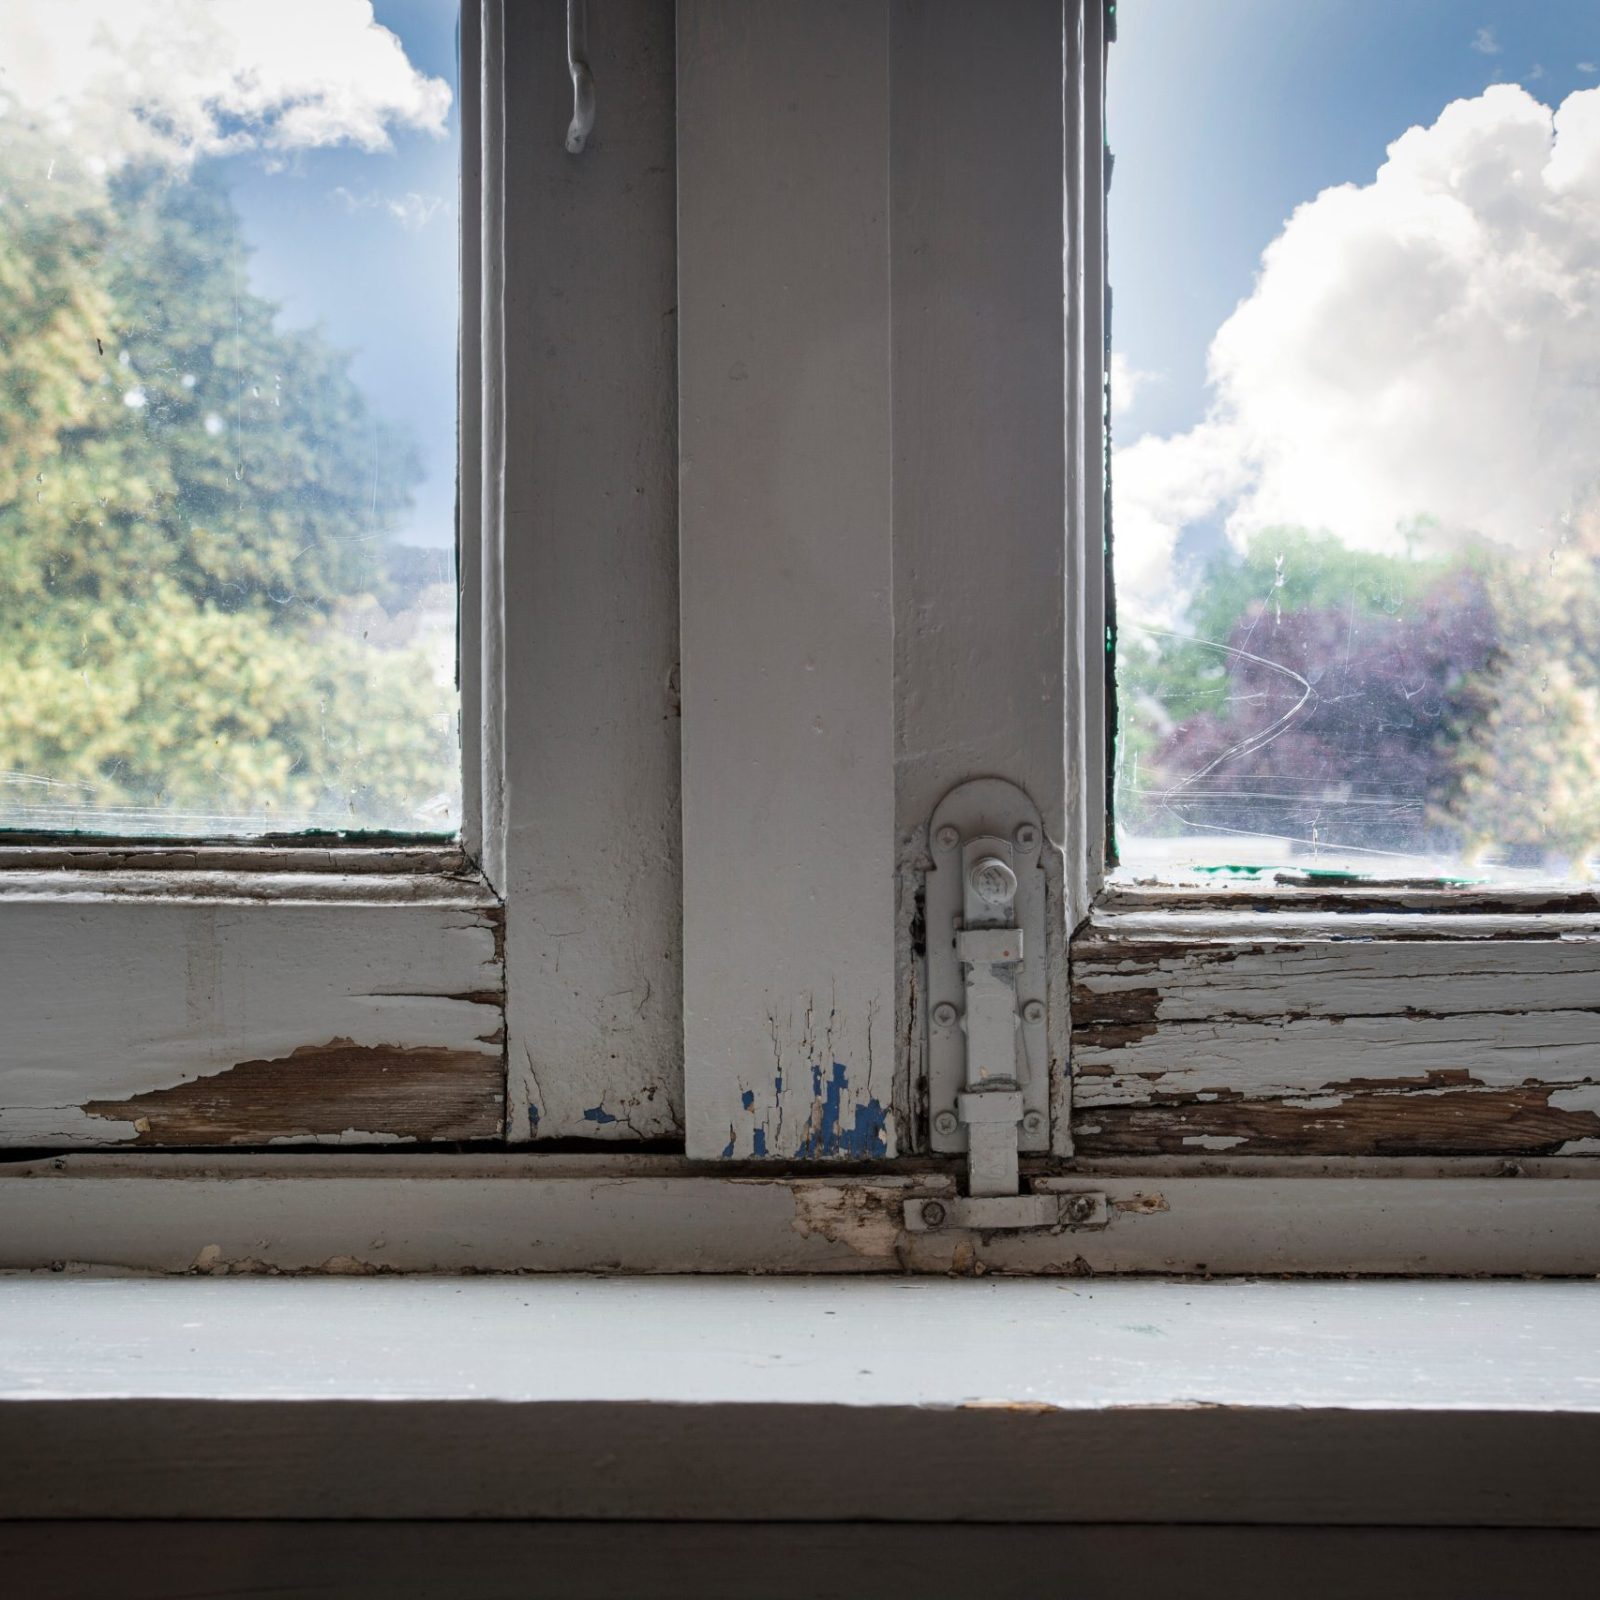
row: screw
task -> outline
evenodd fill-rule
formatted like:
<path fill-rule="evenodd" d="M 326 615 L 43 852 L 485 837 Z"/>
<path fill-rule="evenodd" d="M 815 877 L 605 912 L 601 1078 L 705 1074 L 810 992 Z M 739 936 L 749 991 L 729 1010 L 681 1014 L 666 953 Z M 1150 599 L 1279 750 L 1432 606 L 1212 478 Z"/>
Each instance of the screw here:
<path fill-rule="evenodd" d="M 928 1200 L 921 1208 L 921 1216 L 924 1223 L 930 1228 L 939 1228 L 944 1224 L 947 1215 L 946 1208 L 941 1202 L 934 1200 Z"/>
<path fill-rule="evenodd" d="M 956 1115 L 948 1110 L 938 1112 L 934 1119 L 934 1128 L 937 1133 L 945 1136 L 952 1135 L 957 1131 L 958 1123 Z"/>
<path fill-rule="evenodd" d="M 1025 823 L 1020 825 L 1015 829 L 1013 837 L 1017 846 L 1024 850 L 1032 850 L 1038 842 L 1038 830 L 1034 825 Z"/>
<path fill-rule="evenodd" d="M 1037 1111 L 1029 1111 L 1023 1116 L 1022 1123 L 1024 1131 L 1030 1134 L 1040 1134 L 1045 1128 L 1045 1119 L 1043 1114 Z"/>
<path fill-rule="evenodd" d="M 1093 1197 L 1085 1194 L 1078 1194 L 1067 1197 L 1064 1206 L 1065 1215 L 1070 1222 L 1084 1224 L 1093 1218 L 1096 1208 Z"/>
<path fill-rule="evenodd" d="M 1043 1002 L 1036 999 L 1028 1001 L 1024 1006 L 1022 1014 L 1025 1022 L 1032 1024 L 1042 1023 L 1045 1019 L 1045 1008 Z"/>
<path fill-rule="evenodd" d="M 941 1002 L 934 1007 L 933 1018 L 936 1024 L 943 1027 L 950 1027 L 954 1025 L 959 1017 L 956 1008 L 951 1002 Z"/>
<path fill-rule="evenodd" d="M 959 831 L 952 825 L 946 824 L 938 829 L 936 835 L 936 842 L 942 849 L 949 850 L 956 848 L 960 841 Z"/>

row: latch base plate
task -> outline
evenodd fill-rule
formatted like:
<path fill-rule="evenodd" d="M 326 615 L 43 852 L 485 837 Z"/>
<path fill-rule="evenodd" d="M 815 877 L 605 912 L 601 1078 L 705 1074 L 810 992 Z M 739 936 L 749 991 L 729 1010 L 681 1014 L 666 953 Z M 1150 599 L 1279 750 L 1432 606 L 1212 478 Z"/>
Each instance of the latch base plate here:
<path fill-rule="evenodd" d="M 949 1196 L 906 1200 L 904 1207 L 904 1223 L 908 1232 L 930 1233 L 964 1229 L 975 1231 L 1021 1231 L 1026 1230 L 1077 1231 L 1105 1228 L 1109 1219 L 1107 1196 L 1101 1192 L 1067 1191 L 991 1197 Z"/>

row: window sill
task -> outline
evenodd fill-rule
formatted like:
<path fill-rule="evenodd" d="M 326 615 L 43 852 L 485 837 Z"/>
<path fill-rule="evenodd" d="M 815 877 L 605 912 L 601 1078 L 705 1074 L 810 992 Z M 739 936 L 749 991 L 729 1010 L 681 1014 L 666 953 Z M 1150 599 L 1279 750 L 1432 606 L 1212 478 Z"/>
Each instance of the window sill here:
<path fill-rule="evenodd" d="M 29 1467 L 2 1480 L 0 1518 L 529 1518 L 1270 1523 L 1578 1527 L 1600 1526 L 1600 1286 L 1573 1283 L 1257 1282 L 655 1278 L 105 1279 L 64 1275 L 0 1279 L 0 1454 Z"/>

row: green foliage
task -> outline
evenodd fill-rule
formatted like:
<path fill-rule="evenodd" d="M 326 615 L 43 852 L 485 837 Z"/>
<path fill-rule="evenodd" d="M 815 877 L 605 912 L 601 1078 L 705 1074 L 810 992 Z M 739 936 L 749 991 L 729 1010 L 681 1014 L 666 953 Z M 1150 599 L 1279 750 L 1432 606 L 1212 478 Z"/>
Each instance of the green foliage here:
<path fill-rule="evenodd" d="M 1600 530 L 1592 517 L 1578 520 L 1578 537 L 1544 558 L 1505 564 L 1495 591 L 1506 648 L 1482 686 L 1487 710 L 1464 733 L 1458 757 L 1459 782 L 1444 815 L 1459 828 L 1467 855 L 1507 852 L 1521 865 L 1540 865 L 1552 851 L 1578 876 L 1600 855 Z"/>
<path fill-rule="evenodd" d="M 1289 529 L 1264 532 L 1242 554 L 1226 549 L 1210 559 L 1192 598 L 1183 637 L 1128 629 L 1119 641 L 1119 820 L 1143 833 L 1211 830 L 1226 835 L 1264 831 L 1292 839 L 1314 818 L 1324 841 L 1430 853 L 1442 851 L 1583 876 L 1600 853 L 1600 513 L 1577 517 L 1556 551 L 1523 555 L 1471 545 L 1445 558 L 1352 551 L 1329 537 Z M 1415 799 L 1404 814 L 1375 807 L 1370 795 L 1386 790 Z M 1313 685 L 1303 706 L 1278 726 L 1300 692 L 1287 677 Z"/>
<path fill-rule="evenodd" d="M 261 816 L 301 824 L 415 827 L 423 803 L 454 784 L 450 699 L 420 643 L 391 621 L 383 649 L 360 639 L 377 601 L 396 602 L 385 539 L 419 474 L 414 452 L 370 410 L 341 355 L 317 333 L 280 331 L 273 306 L 247 290 L 245 248 L 226 192 L 202 179 L 136 174 L 66 208 L 21 178 L 15 161 L 0 176 L 0 266 L 0 782 L 13 801 L 38 802 L 45 779 L 54 805 Z"/>

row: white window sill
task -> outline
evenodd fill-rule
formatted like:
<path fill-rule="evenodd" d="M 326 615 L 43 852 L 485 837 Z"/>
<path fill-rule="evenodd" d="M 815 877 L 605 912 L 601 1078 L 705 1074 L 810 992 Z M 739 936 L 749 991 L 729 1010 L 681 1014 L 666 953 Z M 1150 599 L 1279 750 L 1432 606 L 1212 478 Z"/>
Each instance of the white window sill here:
<path fill-rule="evenodd" d="M 44 1275 L 0 1278 L 0 1458 L 29 1467 L 0 1476 L 0 1517 L 536 1518 L 1279 1523 L 1597 1527 L 1600 1517 L 1600 1285 L 1586 1283 L 1065 1281 L 658 1278 L 99 1279 Z"/>

